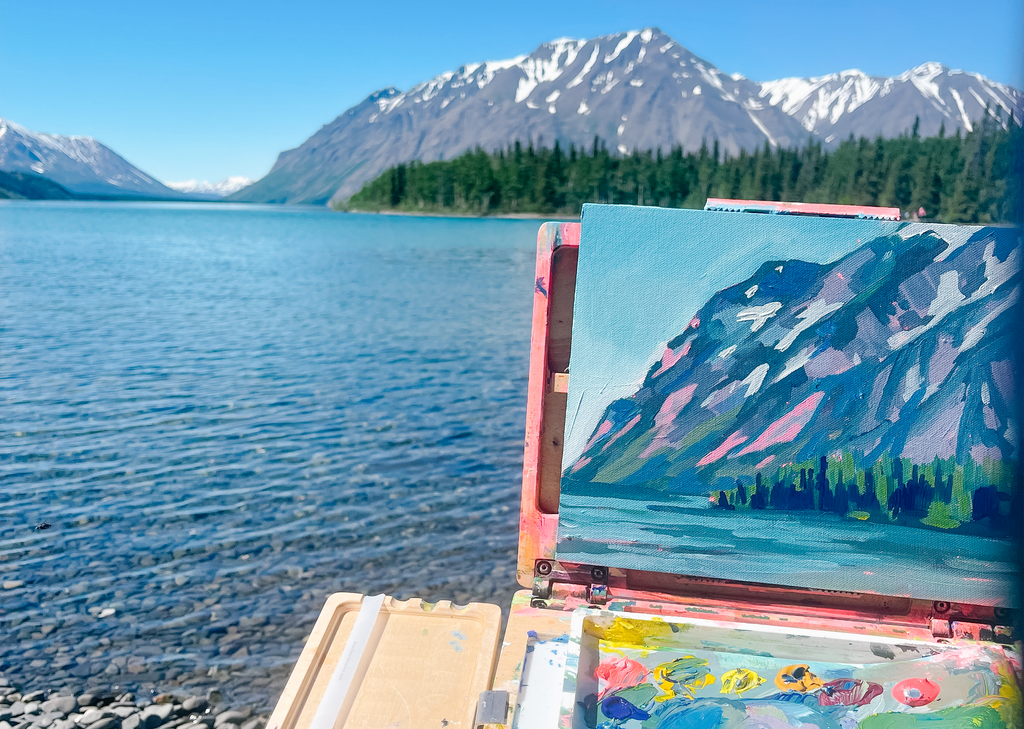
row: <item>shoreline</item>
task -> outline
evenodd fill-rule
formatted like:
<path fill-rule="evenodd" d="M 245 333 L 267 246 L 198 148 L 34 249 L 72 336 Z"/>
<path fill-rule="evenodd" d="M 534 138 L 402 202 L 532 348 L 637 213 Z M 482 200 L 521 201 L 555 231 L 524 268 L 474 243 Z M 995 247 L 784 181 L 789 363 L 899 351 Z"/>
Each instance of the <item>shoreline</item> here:
<path fill-rule="evenodd" d="M 506 213 L 490 215 L 486 214 L 419 212 L 388 210 L 375 211 L 354 209 L 348 210 L 337 210 L 328 208 L 334 212 L 364 215 L 376 215 L 410 217 L 458 218 L 469 219 L 541 220 L 556 222 L 579 222 L 581 217 L 552 214 L 534 213 Z"/>
<path fill-rule="evenodd" d="M 0 672 L 0 727 L 14 729 L 173 729 L 264 729 L 270 714 L 258 714 L 250 706 L 232 707 L 225 703 L 221 690 L 214 688 L 202 695 L 185 695 L 165 693 L 139 698 L 134 693 L 122 691 L 117 684 L 106 689 L 74 693 L 67 688 L 24 692 Z"/>

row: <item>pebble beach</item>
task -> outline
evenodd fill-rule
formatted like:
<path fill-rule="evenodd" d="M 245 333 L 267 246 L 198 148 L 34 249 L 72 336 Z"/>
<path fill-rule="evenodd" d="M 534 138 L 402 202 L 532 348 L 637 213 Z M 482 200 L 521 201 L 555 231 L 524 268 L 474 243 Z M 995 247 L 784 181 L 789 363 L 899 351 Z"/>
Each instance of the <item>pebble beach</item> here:
<path fill-rule="evenodd" d="M 264 729 L 266 716 L 255 715 L 250 707 L 227 707 L 220 691 L 213 688 L 203 696 L 164 693 L 140 698 L 133 693 L 114 690 L 76 695 L 67 690 L 52 692 L 39 690 L 23 693 L 5 677 L 0 677 L 0 729 L 149 729 L 187 727 L 210 729 Z"/>

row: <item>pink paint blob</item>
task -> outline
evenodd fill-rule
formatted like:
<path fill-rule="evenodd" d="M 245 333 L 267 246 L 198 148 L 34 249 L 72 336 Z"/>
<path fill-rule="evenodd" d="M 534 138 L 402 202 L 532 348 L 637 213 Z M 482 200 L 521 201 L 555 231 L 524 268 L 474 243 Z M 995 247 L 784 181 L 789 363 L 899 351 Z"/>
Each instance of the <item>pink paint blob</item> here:
<path fill-rule="evenodd" d="M 691 400 L 698 383 L 694 383 L 668 395 L 654 420 L 656 431 L 655 437 L 645 450 L 640 454 L 640 458 L 647 458 L 661 447 L 672 445 L 668 438 L 672 424 L 679 413 Z"/>
<path fill-rule="evenodd" d="M 603 682 L 599 697 L 622 688 L 626 688 L 638 685 L 644 681 L 648 673 L 646 668 L 638 662 L 626 657 L 622 657 L 602 662 L 595 670 L 595 678 Z"/>
<path fill-rule="evenodd" d="M 775 456 L 774 454 L 768 456 L 757 464 L 755 468 L 759 469 L 765 467 L 774 460 Z"/>
<path fill-rule="evenodd" d="M 773 423 L 752 443 L 737 454 L 740 456 L 763 450 L 773 445 L 790 442 L 796 438 L 800 431 L 811 419 L 818 405 L 824 396 L 824 392 L 815 392 L 799 404 L 791 411 Z"/>
<path fill-rule="evenodd" d="M 610 420 L 604 420 L 600 425 L 594 434 L 584 447 L 583 452 L 588 451 L 598 439 L 607 434 L 611 430 L 612 424 Z"/>
<path fill-rule="evenodd" d="M 931 703 L 937 698 L 940 692 L 940 687 L 931 680 L 922 678 L 909 678 L 899 682 L 893 687 L 892 692 L 893 697 L 902 704 L 913 707 L 920 707 Z"/>
<path fill-rule="evenodd" d="M 628 422 L 626 424 L 619 432 L 612 435 L 602 448 L 602 452 L 606 450 L 617 440 L 634 427 L 641 419 L 641 415 L 638 414 Z"/>
<path fill-rule="evenodd" d="M 714 450 L 709 453 L 696 464 L 698 468 L 709 464 L 722 458 L 732 449 L 746 441 L 747 437 L 743 435 L 739 430 L 732 434 L 719 446 Z"/>

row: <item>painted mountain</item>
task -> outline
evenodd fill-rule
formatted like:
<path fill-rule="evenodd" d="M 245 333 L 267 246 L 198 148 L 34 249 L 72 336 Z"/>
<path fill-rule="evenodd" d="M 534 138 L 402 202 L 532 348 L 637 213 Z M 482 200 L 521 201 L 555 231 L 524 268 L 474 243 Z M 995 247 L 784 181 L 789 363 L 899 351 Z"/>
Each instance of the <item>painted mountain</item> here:
<path fill-rule="evenodd" d="M 826 498 L 835 501 L 836 473 L 846 465 L 846 482 L 856 488 L 859 473 L 874 487 L 875 464 L 889 460 L 885 478 L 895 488 L 922 481 L 927 466 L 929 486 L 951 499 L 956 464 L 989 464 L 973 485 L 1009 487 L 1009 473 L 997 470 L 1018 460 L 1019 433 L 1013 375 L 1019 333 L 1020 251 L 1015 230 L 978 229 L 969 239 L 950 244 L 930 230 L 910 224 L 899 235 L 873 240 L 830 266 L 793 260 L 767 262 L 753 277 L 717 294 L 696 314 L 687 329 L 671 341 L 634 396 L 612 403 L 581 456 L 565 474 L 573 481 L 621 487 L 630 486 L 723 498 L 721 506 L 736 505 L 733 490 L 762 482 L 761 503 L 780 471 L 803 476 L 794 486 L 810 497 L 821 456 L 838 458 L 833 470 L 818 468 L 819 478 L 831 478 Z M 841 514 L 858 510 L 857 498 L 849 487 Z M 904 474 L 893 477 L 893 458 L 900 463 Z M 865 499 L 878 509 L 875 487 Z M 953 520 L 943 511 L 946 527 Z"/>
<path fill-rule="evenodd" d="M 54 183 L 75 195 L 114 197 L 139 197 L 163 199 L 181 199 L 183 196 L 132 165 L 103 144 L 91 137 L 54 135 L 34 132 L 8 120 L 0 119 L 0 171 L 24 175 L 37 175 Z"/>
<path fill-rule="evenodd" d="M 478 145 L 489 152 L 517 140 L 590 144 L 596 134 L 622 153 L 678 145 L 694 151 L 705 141 L 718 140 L 722 150 L 731 154 L 768 145 L 798 146 L 812 136 L 832 145 L 849 136 L 895 136 L 910 129 L 919 117 L 921 135 L 935 135 L 943 124 L 950 134 L 959 127 L 968 130 L 987 113 L 1021 121 L 1024 102 L 1021 92 L 976 75 L 928 63 L 891 78 L 872 77 L 854 69 L 821 77 L 756 82 L 737 74 L 726 74 L 655 28 L 589 39 L 560 39 L 542 45 L 532 53 L 507 60 L 468 64 L 401 92 L 391 87 L 375 92 L 328 124 L 297 148 L 282 152 L 268 175 L 232 196 L 237 201 L 319 203 L 348 198 L 389 166 L 405 161 L 449 159 Z"/>
<path fill-rule="evenodd" d="M 817 588 L 861 591 L 1006 604 L 1012 588 L 1021 507 L 1017 367 L 1020 346 L 1021 240 L 1017 230 L 903 223 L 881 226 L 849 253 L 826 265 L 790 259 L 766 261 L 752 276 L 714 294 L 667 345 L 633 394 L 607 404 L 578 457 L 564 464 L 557 554 L 570 561 Z"/>

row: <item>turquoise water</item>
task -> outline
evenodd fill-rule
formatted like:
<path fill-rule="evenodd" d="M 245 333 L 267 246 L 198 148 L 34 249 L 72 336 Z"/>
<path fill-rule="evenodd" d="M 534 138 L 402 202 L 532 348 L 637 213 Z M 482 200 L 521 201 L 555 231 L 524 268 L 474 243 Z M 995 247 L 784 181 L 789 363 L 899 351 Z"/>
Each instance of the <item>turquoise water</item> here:
<path fill-rule="evenodd" d="M 513 589 L 537 221 L 430 219 L 336 214 L 317 209 L 167 204 L 6 203 L 0 207 L 0 655 L 0 670 L 24 687 L 125 685 L 139 691 L 197 692 L 217 683 L 231 700 L 272 706 L 327 594 L 344 591 L 507 603 Z"/>

